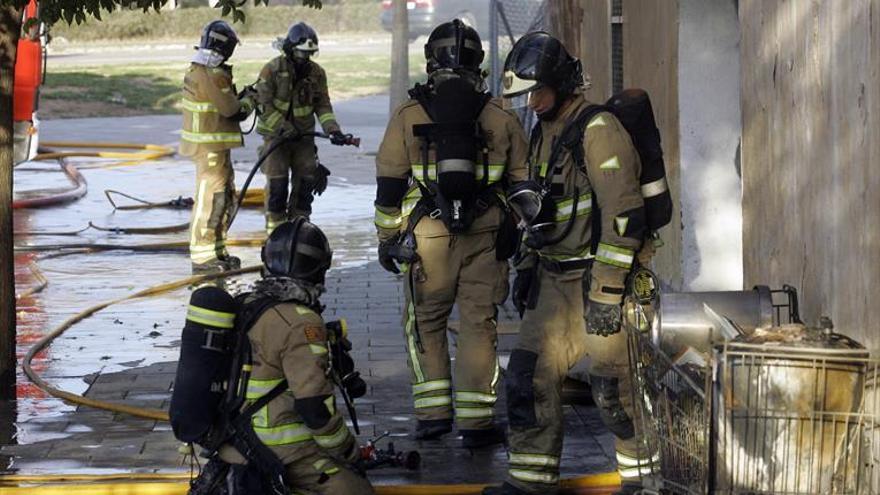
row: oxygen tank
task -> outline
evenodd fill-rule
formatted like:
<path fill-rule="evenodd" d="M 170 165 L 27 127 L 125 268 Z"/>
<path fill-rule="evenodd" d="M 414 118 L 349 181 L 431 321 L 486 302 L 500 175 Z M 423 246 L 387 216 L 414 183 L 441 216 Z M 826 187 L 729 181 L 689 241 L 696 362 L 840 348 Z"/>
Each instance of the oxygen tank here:
<path fill-rule="evenodd" d="M 225 384 L 229 379 L 234 341 L 234 326 L 236 311 L 236 302 L 225 290 L 207 285 L 193 292 L 188 308 L 186 321 L 182 332 L 180 356 L 169 411 L 173 433 L 178 440 L 185 442 L 199 442 L 210 430 L 216 419 L 225 391 Z"/>

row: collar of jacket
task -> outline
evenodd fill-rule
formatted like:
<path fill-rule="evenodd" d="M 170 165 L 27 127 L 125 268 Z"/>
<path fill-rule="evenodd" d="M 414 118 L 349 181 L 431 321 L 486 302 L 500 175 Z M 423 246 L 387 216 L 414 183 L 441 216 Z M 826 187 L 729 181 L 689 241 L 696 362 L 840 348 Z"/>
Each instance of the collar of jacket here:
<path fill-rule="evenodd" d="M 323 311 L 324 307 L 319 300 L 320 296 L 325 290 L 324 286 L 319 284 L 310 284 L 306 282 L 286 277 L 271 276 L 258 280 L 254 284 L 254 291 L 257 295 L 271 298 L 280 302 L 294 302 L 308 307 L 319 313 Z"/>

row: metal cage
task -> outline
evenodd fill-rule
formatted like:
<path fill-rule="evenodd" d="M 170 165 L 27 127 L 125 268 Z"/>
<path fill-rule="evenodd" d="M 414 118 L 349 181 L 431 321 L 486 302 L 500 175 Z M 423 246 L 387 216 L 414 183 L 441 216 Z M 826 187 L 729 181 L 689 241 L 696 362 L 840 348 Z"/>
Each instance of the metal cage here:
<path fill-rule="evenodd" d="M 646 311 L 636 305 L 635 318 L 627 323 L 636 420 L 644 435 L 644 458 L 659 457 L 659 462 L 642 470 L 645 488 L 661 493 L 698 495 L 707 493 L 801 495 L 820 493 L 856 495 L 880 493 L 880 471 L 874 468 L 880 458 L 880 430 L 877 425 L 880 402 L 877 391 L 877 364 L 864 349 L 768 346 L 730 342 L 716 347 L 707 361 L 676 359 L 667 355 L 649 336 Z M 800 323 L 795 289 L 788 286 L 773 292 L 774 324 Z"/>

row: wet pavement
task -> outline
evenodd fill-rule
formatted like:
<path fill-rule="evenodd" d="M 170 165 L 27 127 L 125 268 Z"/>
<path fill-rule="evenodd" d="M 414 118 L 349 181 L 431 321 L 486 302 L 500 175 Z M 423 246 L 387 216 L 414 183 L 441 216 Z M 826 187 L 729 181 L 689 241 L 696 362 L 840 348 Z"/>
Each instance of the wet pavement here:
<path fill-rule="evenodd" d="M 380 268 L 375 260 L 376 240 L 372 223 L 374 184 L 373 158 L 383 133 L 387 112 L 387 97 L 371 97 L 337 103 L 337 113 L 346 130 L 362 137 L 361 149 L 332 147 L 319 141 L 321 159 L 333 172 L 327 192 L 315 202 L 313 220 L 325 230 L 334 249 L 334 266 L 328 274 L 325 319 L 347 318 L 354 347 L 353 356 L 370 387 L 368 395 L 357 401 L 362 441 L 388 430 L 397 449 L 420 450 L 424 467 L 416 473 L 392 468 L 374 471 L 370 477 L 383 484 L 485 482 L 501 479 L 506 468 L 505 449 L 462 450 L 454 433 L 441 441 L 417 442 L 410 435 L 414 422 L 400 320 L 403 295 L 400 281 Z M 184 288 L 148 298 L 114 305 L 73 326 L 35 359 L 33 368 L 54 386 L 93 398 L 152 408 L 167 408 L 179 350 L 179 340 L 190 289 Z M 15 417 L 15 438 L 0 449 L 8 460 L 7 471 L 28 474 L 147 472 L 189 472 L 168 424 L 65 403 L 45 394 L 19 375 L 17 404 L 4 404 L 3 419 Z M 18 300 L 19 358 L 38 339 L 74 314 L 100 302 L 128 295 L 141 289 L 190 276 L 190 263 L 185 251 L 142 252 L 118 251 L 47 258 L 47 253 L 17 254 L 16 285 L 20 293 L 38 283 L 27 264 L 34 263 L 50 282 L 44 291 Z M 16 244 L 42 244 L 95 242 L 125 245 L 187 240 L 186 232 L 157 235 L 125 235 L 91 229 L 76 236 L 25 235 L 25 231 L 71 231 L 84 227 L 91 221 L 101 226 L 136 227 L 174 225 L 188 221 L 188 210 L 113 211 L 102 192 L 111 188 L 156 202 L 193 194 L 194 168 L 187 159 L 177 156 L 132 167 L 83 169 L 90 193 L 68 206 L 15 211 Z M 43 139 L 58 141 L 98 141 L 176 144 L 180 116 L 159 116 L 105 119 L 70 119 L 44 122 Z M 613 470 L 613 440 L 589 404 L 565 407 L 567 433 L 562 472 L 568 476 Z M 15 192 L 66 185 L 54 164 L 26 164 L 16 169 Z M 231 238 L 262 237 L 263 222 L 259 210 L 244 210 L 234 222 Z M 516 338 L 515 314 L 508 302 L 501 315 L 499 347 L 504 365 Z M 255 160 L 259 137 L 249 135 L 246 147 L 233 153 L 239 186 Z M 254 247 L 234 247 L 230 250 L 248 265 L 259 263 L 259 250 Z M 230 289 L 241 289 L 254 277 L 244 276 L 230 282 Z M 258 173 L 254 187 L 263 184 Z"/>

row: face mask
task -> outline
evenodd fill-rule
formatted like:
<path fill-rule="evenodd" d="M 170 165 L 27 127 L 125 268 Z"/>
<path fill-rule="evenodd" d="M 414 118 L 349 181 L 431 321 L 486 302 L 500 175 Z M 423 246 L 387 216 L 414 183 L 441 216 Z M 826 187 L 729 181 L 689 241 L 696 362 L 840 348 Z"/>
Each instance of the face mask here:
<path fill-rule="evenodd" d="M 202 48 L 197 51 L 192 60 L 192 62 L 211 68 L 219 67 L 226 59 L 220 54 L 212 50 Z"/>

